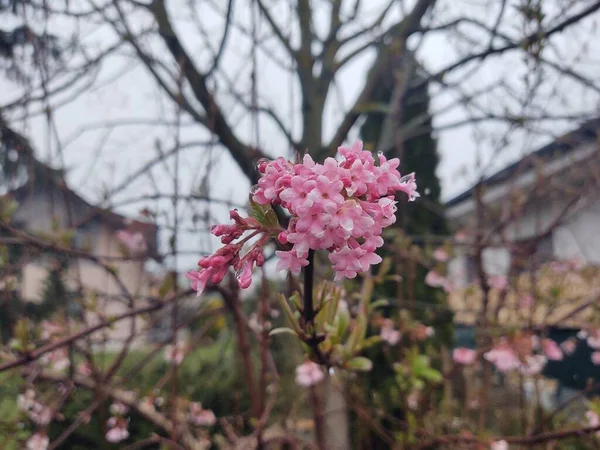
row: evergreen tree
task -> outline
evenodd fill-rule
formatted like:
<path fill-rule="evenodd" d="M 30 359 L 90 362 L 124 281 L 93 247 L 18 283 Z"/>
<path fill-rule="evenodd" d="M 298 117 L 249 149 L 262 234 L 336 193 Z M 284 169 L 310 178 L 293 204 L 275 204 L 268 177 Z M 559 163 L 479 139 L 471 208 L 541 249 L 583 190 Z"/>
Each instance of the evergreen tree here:
<path fill-rule="evenodd" d="M 400 108 L 401 116 L 396 118 L 396 123 L 387 120 L 393 109 L 392 101 L 397 81 L 397 67 L 391 67 L 378 83 L 378 87 L 371 101 L 376 106 L 368 115 L 360 130 L 361 137 L 367 148 L 381 150 L 387 158 L 401 157 L 401 174 L 416 173 L 419 191 L 422 197 L 411 203 L 400 202 L 393 234 L 403 233 L 414 245 L 424 249 L 424 238 L 433 235 L 446 235 L 448 231 L 440 199 L 441 187 L 436 171 L 439 161 L 436 140 L 432 134 L 432 119 L 429 113 L 430 98 L 427 84 L 422 84 L 423 77 L 417 65 L 416 70 L 409 70 L 407 85 Z M 426 270 L 418 264 L 413 265 L 407 261 L 394 259 L 392 272 L 403 277 L 401 298 L 408 300 L 407 306 L 417 305 L 413 312 L 416 318 L 434 325 L 439 340 L 450 342 L 452 317 L 444 306 L 446 297 L 440 290 L 427 287 L 424 282 Z M 386 428 L 398 431 L 394 422 L 406 420 L 402 393 L 398 389 L 394 372 L 382 348 L 374 348 L 368 355 L 377 369 L 365 376 L 365 381 L 361 389 L 363 394 L 379 402 L 384 410 L 393 416 L 392 420 L 383 420 L 381 424 Z M 357 448 L 388 449 L 388 445 L 369 429 L 365 428 Z M 395 129 L 418 119 L 417 132 L 405 137 L 400 156 L 395 145 Z M 397 284 L 389 282 L 378 289 L 377 296 L 393 299 L 397 296 Z M 382 256 L 392 256 L 394 251 L 390 241 L 386 240 L 388 245 L 382 249 Z M 398 311 L 393 300 L 385 314 L 391 315 Z M 360 420 L 354 418 L 357 428 L 363 428 Z M 423 306 L 440 304 L 440 308 Z M 393 129 L 385 129 L 391 123 Z"/>

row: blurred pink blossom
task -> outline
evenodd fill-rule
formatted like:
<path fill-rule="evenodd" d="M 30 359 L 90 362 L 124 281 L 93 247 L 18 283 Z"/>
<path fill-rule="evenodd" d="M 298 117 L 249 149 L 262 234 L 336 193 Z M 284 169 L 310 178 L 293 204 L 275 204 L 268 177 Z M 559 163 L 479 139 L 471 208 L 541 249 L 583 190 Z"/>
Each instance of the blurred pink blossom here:
<path fill-rule="evenodd" d="M 85 362 L 81 362 L 77 367 L 78 374 L 88 377 L 92 375 L 92 369 L 90 365 L 87 361 L 83 361 Z"/>
<path fill-rule="evenodd" d="M 49 439 L 47 435 L 40 431 L 33 435 L 27 440 L 26 445 L 26 450 L 47 450 L 49 443 Z"/>
<path fill-rule="evenodd" d="M 322 381 L 324 377 L 324 373 L 321 367 L 317 364 L 311 361 L 307 361 L 300 365 L 296 369 L 296 383 L 301 386 L 306 387 L 310 387 L 315 385 Z"/>
<path fill-rule="evenodd" d="M 600 329 L 590 330 L 587 339 L 587 345 L 596 350 L 600 350 Z"/>
<path fill-rule="evenodd" d="M 143 253 L 147 251 L 147 245 L 144 237 L 142 233 L 138 232 L 132 233 L 126 230 L 119 230 L 117 233 L 117 237 L 122 244 L 128 249 L 128 251 L 134 254 Z"/>
<path fill-rule="evenodd" d="M 127 429 L 127 422 L 122 419 L 118 419 L 115 417 L 111 417 L 107 422 L 107 426 L 108 430 L 105 435 L 106 441 L 113 443 L 117 443 L 127 439 L 129 437 L 129 433 Z"/>
<path fill-rule="evenodd" d="M 129 408 L 124 404 L 119 402 L 116 402 L 111 404 L 109 410 L 112 415 L 118 415 L 122 416 L 126 414 L 128 412 Z"/>
<path fill-rule="evenodd" d="M 477 353 L 475 350 L 464 347 L 460 347 L 453 350 L 453 359 L 455 363 L 465 365 L 470 365 L 474 363 L 476 359 Z"/>
<path fill-rule="evenodd" d="M 564 341 L 560 344 L 561 349 L 563 350 L 564 354 L 569 355 L 573 354 L 575 351 L 577 346 L 577 342 L 573 339 L 569 339 Z"/>
<path fill-rule="evenodd" d="M 447 279 L 436 271 L 432 270 L 427 273 L 425 280 L 425 282 L 428 286 L 433 287 L 442 287 L 447 283 Z"/>
<path fill-rule="evenodd" d="M 216 422 L 216 417 L 213 411 L 207 409 L 203 409 L 201 403 L 197 402 L 191 402 L 189 406 L 189 418 L 190 422 L 197 426 L 213 426 Z"/>
<path fill-rule="evenodd" d="M 383 323 L 381 327 L 380 334 L 381 339 L 391 345 L 396 345 L 400 340 L 402 335 L 399 330 L 395 329 L 394 322 L 390 319 L 384 319 Z"/>
<path fill-rule="evenodd" d="M 505 342 L 501 342 L 483 355 L 485 359 L 495 365 L 495 366 L 499 371 L 504 372 L 517 369 L 522 365 L 516 353 L 512 347 Z"/>
<path fill-rule="evenodd" d="M 594 365 L 600 365 L 600 351 L 596 351 L 591 354 L 591 359 Z"/>
<path fill-rule="evenodd" d="M 595 411 L 588 410 L 585 414 L 587 420 L 590 427 L 596 427 L 600 426 L 600 419 L 598 415 Z M 600 436 L 600 431 L 597 431 L 599 432 L 595 432 L 596 436 Z"/>
<path fill-rule="evenodd" d="M 172 364 L 177 365 L 181 364 L 185 356 L 187 349 L 187 343 L 184 341 L 179 341 L 174 345 L 170 344 L 165 347 L 164 351 L 164 355 L 165 361 Z"/>
<path fill-rule="evenodd" d="M 504 440 L 499 440 L 501 441 L 496 441 L 491 444 L 490 449 L 491 450 L 507 450 L 510 448 L 509 447 L 508 443 Z"/>
<path fill-rule="evenodd" d="M 547 358 L 542 355 L 530 355 L 525 358 L 525 362 L 521 365 L 520 370 L 523 375 L 527 376 L 531 376 L 538 375 L 542 371 L 545 366 L 547 362 Z"/>
<path fill-rule="evenodd" d="M 559 361 L 563 359 L 563 353 L 561 349 L 555 341 L 551 339 L 542 339 L 542 345 L 543 351 L 546 356 L 549 360 Z"/>
<path fill-rule="evenodd" d="M 437 248 L 433 253 L 433 256 L 436 261 L 441 262 L 445 262 L 448 260 L 449 256 L 446 250 L 442 247 L 439 247 L 441 248 Z"/>

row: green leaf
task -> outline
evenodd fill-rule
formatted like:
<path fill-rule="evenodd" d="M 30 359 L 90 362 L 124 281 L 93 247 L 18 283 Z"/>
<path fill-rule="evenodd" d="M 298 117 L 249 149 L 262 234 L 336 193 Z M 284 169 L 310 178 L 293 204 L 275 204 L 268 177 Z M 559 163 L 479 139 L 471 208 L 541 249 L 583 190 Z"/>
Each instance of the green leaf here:
<path fill-rule="evenodd" d="M 288 321 L 295 331 L 296 333 L 300 334 L 300 328 L 298 322 L 294 316 L 294 314 L 289 305 L 284 295 L 280 294 L 277 298 Z"/>
<path fill-rule="evenodd" d="M 272 329 L 269 333 L 270 336 L 281 334 L 291 334 L 295 336 L 299 336 L 298 335 L 293 329 L 286 327 L 280 327 L 278 328 Z"/>
<path fill-rule="evenodd" d="M 357 371 L 367 372 L 372 370 L 373 366 L 372 361 L 367 358 L 363 357 L 355 357 L 346 362 L 346 368 Z"/>
<path fill-rule="evenodd" d="M 274 228 L 279 226 L 279 222 L 277 216 L 270 205 L 261 205 L 257 203 L 250 196 L 249 203 L 249 214 L 262 225 L 266 227 Z"/>
<path fill-rule="evenodd" d="M 387 306 L 390 304 L 388 300 L 384 299 L 379 299 L 369 304 L 369 313 L 373 312 L 379 308 Z"/>
<path fill-rule="evenodd" d="M 430 368 L 425 368 L 421 373 L 421 377 L 431 382 L 437 383 L 441 382 L 443 378 L 441 374 L 441 373 L 434 369 Z"/>

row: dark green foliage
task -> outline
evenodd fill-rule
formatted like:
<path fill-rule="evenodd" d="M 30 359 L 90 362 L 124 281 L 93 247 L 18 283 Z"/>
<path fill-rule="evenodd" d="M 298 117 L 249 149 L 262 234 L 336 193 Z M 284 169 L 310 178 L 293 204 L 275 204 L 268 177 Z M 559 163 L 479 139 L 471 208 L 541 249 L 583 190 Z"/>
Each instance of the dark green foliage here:
<path fill-rule="evenodd" d="M 405 195 L 399 198 L 396 229 L 411 242 L 421 250 L 425 250 L 425 238 L 432 235 L 445 236 L 448 230 L 440 200 L 441 186 L 436 171 L 439 161 L 436 141 L 432 134 L 432 120 L 429 114 L 429 97 L 427 84 L 417 89 L 409 88 L 422 80 L 417 68 L 402 102 L 402 125 L 423 117 L 421 124 L 406 137 L 400 155 L 395 146 L 380 142 L 387 114 L 393 106 L 389 104 L 393 94 L 396 76 L 392 69 L 379 82 L 371 103 L 388 106 L 369 113 L 361 129 L 361 135 L 366 147 L 372 150 L 381 149 L 388 158 L 401 157 L 400 170 L 402 174 L 416 173 L 418 189 L 422 197 L 407 205 Z M 439 290 L 426 286 L 424 280 L 427 270 L 419 264 L 396 258 L 393 248 L 393 239 L 387 239 L 381 256 L 393 256 L 394 266 L 391 272 L 403 276 L 401 297 L 410 305 L 415 318 L 435 327 L 437 343 L 427 350 L 427 355 L 434 356 L 440 342 L 450 342 L 452 334 L 452 317 L 444 307 L 445 295 Z M 389 351 L 396 353 L 400 350 L 396 347 L 386 349 L 379 347 L 370 351 L 368 357 L 372 359 L 375 369 L 365 377 L 360 389 L 365 402 L 378 404 L 392 419 L 379 422 L 385 429 L 400 431 L 396 425 L 405 419 L 404 404 L 406 393 L 400 393 L 390 361 Z M 367 427 L 357 417 L 353 417 L 354 426 L 360 430 L 356 448 L 387 449 L 387 444 Z M 377 298 L 384 297 L 394 299 L 398 296 L 397 283 L 389 282 L 376 289 Z M 385 311 L 385 315 L 393 315 L 398 311 L 393 301 L 391 306 Z"/>

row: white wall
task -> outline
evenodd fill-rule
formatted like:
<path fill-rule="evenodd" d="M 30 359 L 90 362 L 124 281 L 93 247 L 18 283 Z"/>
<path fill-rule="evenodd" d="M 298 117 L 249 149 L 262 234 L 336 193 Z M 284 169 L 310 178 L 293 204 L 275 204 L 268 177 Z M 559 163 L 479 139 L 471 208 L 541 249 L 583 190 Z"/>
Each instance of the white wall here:
<path fill-rule="evenodd" d="M 580 201 L 553 231 L 552 238 L 555 259 L 576 259 L 592 264 L 600 264 L 600 202 L 599 195 L 595 193 L 594 197 L 588 197 Z M 530 238 L 535 236 L 555 225 L 557 220 L 561 218 L 567 204 L 565 200 L 545 200 L 524 211 L 515 222 L 507 227 L 505 236 L 512 241 Z M 484 267 L 489 275 L 507 274 L 510 264 L 510 254 L 507 248 L 486 248 L 483 253 Z M 467 257 L 464 251 L 458 250 L 456 259 L 449 264 L 449 273 L 458 286 L 465 286 L 467 282 Z"/>

